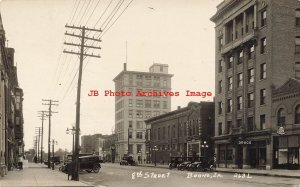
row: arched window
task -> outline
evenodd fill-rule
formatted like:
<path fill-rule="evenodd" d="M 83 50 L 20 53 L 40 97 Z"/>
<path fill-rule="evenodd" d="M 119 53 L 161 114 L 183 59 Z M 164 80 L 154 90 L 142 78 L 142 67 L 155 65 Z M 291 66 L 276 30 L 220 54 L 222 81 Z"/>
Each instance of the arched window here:
<path fill-rule="evenodd" d="M 300 104 L 296 106 L 295 111 L 295 124 L 300 124 Z"/>
<path fill-rule="evenodd" d="M 278 110 L 277 117 L 277 122 L 278 126 L 284 125 L 285 123 L 285 112 L 283 108 L 281 108 Z"/>

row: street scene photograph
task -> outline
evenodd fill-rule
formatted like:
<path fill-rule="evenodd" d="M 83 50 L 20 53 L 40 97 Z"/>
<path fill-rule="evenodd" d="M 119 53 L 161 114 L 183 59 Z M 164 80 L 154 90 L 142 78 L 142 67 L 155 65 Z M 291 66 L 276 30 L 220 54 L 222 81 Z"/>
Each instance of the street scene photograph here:
<path fill-rule="evenodd" d="M 300 187 L 300 0 L 211 0 L 207 1 L 193 0 L 0 0 L 0 187 L 63 187 L 67 186 L 104 187 L 162 187 L 166 186 L 217 187 Z"/>

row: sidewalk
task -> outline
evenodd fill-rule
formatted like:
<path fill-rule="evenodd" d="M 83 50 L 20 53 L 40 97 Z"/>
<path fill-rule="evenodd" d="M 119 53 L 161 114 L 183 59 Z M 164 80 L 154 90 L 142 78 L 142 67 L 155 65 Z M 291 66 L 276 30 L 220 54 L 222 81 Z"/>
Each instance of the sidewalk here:
<path fill-rule="evenodd" d="M 19 170 L 9 171 L 7 175 L 6 175 L 2 178 L 0 178 L 0 187 L 13 187 L 34 186 L 62 186 L 62 187 L 66 186 L 70 186 L 79 187 L 83 186 L 87 187 L 88 186 L 93 186 L 86 183 L 79 181 L 68 181 L 67 179 L 67 175 L 64 173 L 58 171 L 58 169 L 54 170 L 50 169 L 48 169 L 46 165 L 41 164 L 29 163 L 29 164 L 28 168 L 24 168 L 23 170 Z"/>
<path fill-rule="evenodd" d="M 239 169 L 221 168 L 217 168 L 216 170 L 217 172 L 232 173 L 243 173 L 252 175 L 269 176 L 283 177 L 290 178 L 300 178 L 300 170 L 287 170 L 279 169 L 267 170 L 249 169 Z M 148 167 L 155 167 L 154 164 L 140 164 L 137 166 Z M 165 165 L 157 164 L 156 168 L 161 168 L 168 169 L 168 165 Z"/>

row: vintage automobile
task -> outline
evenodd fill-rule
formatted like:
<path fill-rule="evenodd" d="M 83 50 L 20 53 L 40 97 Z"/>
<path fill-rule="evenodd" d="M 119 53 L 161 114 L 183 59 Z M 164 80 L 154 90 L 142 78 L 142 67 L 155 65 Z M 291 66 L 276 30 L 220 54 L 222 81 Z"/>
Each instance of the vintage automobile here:
<path fill-rule="evenodd" d="M 84 170 L 88 172 L 89 173 L 93 172 L 98 173 L 100 171 L 101 167 L 100 162 L 101 162 L 99 156 L 95 155 L 91 155 L 87 156 L 83 156 L 79 157 L 80 169 L 82 171 Z M 70 171 L 74 169 L 74 163 L 72 162 L 67 162 L 61 170 L 67 173 L 72 173 L 72 171 Z"/>
<path fill-rule="evenodd" d="M 137 164 L 137 162 L 133 160 L 133 157 L 131 156 L 124 156 L 120 162 L 120 165 L 127 165 L 136 166 Z"/>
<path fill-rule="evenodd" d="M 181 164 L 183 162 L 183 158 L 181 157 L 170 157 L 169 169 L 177 168 L 179 164 Z"/>
<path fill-rule="evenodd" d="M 183 163 L 179 164 L 177 168 L 179 169 L 177 170 L 186 170 L 189 166 L 189 165 L 193 163 L 190 161 L 184 161 L 186 162 L 181 162 Z"/>

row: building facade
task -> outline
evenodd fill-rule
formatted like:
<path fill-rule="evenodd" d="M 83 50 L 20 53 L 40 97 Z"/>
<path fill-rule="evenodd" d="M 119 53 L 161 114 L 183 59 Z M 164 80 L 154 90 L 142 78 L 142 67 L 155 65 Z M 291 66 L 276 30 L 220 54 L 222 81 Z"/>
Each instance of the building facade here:
<path fill-rule="evenodd" d="M 281 169 L 300 169 L 299 165 L 300 141 L 300 79 L 295 79 L 291 78 L 283 85 L 277 89 L 272 91 L 272 102 L 273 106 L 272 111 L 272 124 L 274 124 L 272 129 L 273 147 L 273 167 Z"/>
<path fill-rule="evenodd" d="M 5 36 L 5 32 L 2 23 L 1 14 L 0 16 L 0 176 L 2 176 L 16 164 L 18 156 L 24 154 L 24 143 L 23 139 L 24 135 L 23 126 L 23 109 L 22 105 L 23 99 L 23 90 L 19 86 L 17 75 L 17 69 L 14 63 L 14 52 L 15 52 L 13 48 L 7 48 L 5 45 L 6 40 Z"/>
<path fill-rule="evenodd" d="M 215 86 L 216 90 L 215 97 L 215 151 L 217 155 L 218 163 L 218 167 L 251 168 L 260 168 L 271 169 L 273 166 L 273 146 L 272 129 L 277 125 L 272 122 L 272 90 L 276 89 L 283 85 L 290 77 L 300 77 L 300 2 L 296 0 L 225 0 L 217 6 L 217 12 L 211 19 L 215 24 L 215 65 L 216 63 Z"/>
<path fill-rule="evenodd" d="M 136 159 L 140 156 L 145 160 L 145 138 L 146 126 L 143 120 L 169 112 L 171 107 L 171 97 L 162 95 L 156 93 L 171 92 L 171 79 L 173 75 L 168 74 L 168 65 L 155 63 L 149 68 L 149 72 L 128 71 L 125 62 L 123 71 L 118 74 L 114 79 L 115 85 L 115 92 L 126 92 L 131 93 L 130 96 L 115 96 L 115 132 L 117 140 L 116 141 L 116 159 L 120 160 L 125 155 L 130 154 Z M 138 94 L 144 92 L 151 93 L 146 95 Z"/>
<path fill-rule="evenodd" d="M 182 108 L 178 107 L 178 109 L 168 113 L 145 120 L 147 127 L 147 133 L 146 150 L 147 162 L 156 162 L 165 163 L 169 162 L 171 156 L 212 156 L 214 149 L 214 144 L 212 139 L 214 134 L 214 102 L 202 102 L 198 103 L 194 102 L 190 102 L 187 107 Z M 153 149 L 157 147 L 157 150 Z"/>

